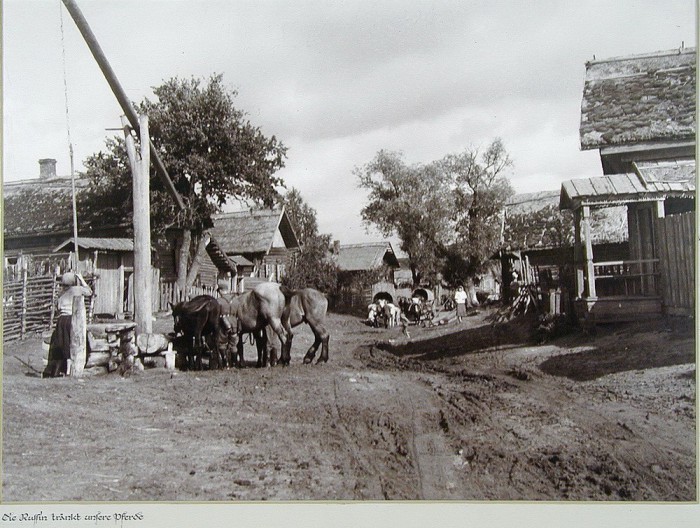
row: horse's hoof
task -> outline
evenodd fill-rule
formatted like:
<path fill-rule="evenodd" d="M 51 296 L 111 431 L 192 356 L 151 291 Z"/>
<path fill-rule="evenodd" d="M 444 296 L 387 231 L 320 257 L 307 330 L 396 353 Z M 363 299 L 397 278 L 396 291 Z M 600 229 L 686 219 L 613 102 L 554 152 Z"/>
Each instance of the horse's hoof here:
<path fill-rule="evenodd" d="M 303 362 L 304 364 L 308 364 L 312 362 L 313 361 L 313 357 L 304 357 Z"/>

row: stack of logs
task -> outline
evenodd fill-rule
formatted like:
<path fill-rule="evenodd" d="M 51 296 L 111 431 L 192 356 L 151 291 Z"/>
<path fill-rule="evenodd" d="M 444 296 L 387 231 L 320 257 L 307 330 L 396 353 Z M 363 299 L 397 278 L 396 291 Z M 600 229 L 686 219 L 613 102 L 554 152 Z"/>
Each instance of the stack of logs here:
<path fill-rule="evenodd" d="M 87 351 L 83 374 L 88 375 L 106 374 L 116 371 L 122 375 L 149 367 L 162 366 L 172 371 L 175 367 L 175 352 L 170 338 L 163 334 L 140 334 L 135 337 L 136 323 L 131 323 L 87 324 Z M 51 333 L 46 332 L 43 337 L 45 354 L 47 354 Z"/>

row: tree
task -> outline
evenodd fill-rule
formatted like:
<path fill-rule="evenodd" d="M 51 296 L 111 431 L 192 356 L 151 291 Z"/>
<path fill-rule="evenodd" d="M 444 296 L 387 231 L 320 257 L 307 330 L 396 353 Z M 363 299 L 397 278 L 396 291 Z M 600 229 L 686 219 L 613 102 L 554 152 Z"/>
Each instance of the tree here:
<path fill-rule="evenodd" d="M 211 225 L 211 215 L 220 211 L 222 206 L 231 199 L 241 199 L 272 206 L 279 197 L 277 189 L 284 182 L 274 174 L 285 165 L 286 147 L 273 136 L 268 138 L 246 119 L 246 114 L 233 105 L 237 92 L 226 89 L 221 75 L 213 75 L 205 82 L 199 79 L 171 79 L 154 89 L 155 101 L 147 99 L 137 106 L 137 112 L 148 114 L 150 133 L 175 186 L 186 205 L 183 211 L 178 210 L 158 178 L 151 177 L 151 217 L 152 229 L 156 237 L 162 237 L 167 229 L 176 228 L 180 232 L 177 265 L 177 284 L 182 292 L 194 281 L 201 256 L 209 239 L 206 231 Z M 85 164 L 91 182 L 84 204 L 86 216 L 116 223 L 129 223 L 131 219 L 131 176 L 122 139 L 107 139 L 106 150 L 89 157 Z"/>
<path fill-rule="evenodd" d="M 315 209 L 306 203 L 297 189 L 293 188 L 286 193 L 282 199 L 285 209 L 301 245 L 300 249 L 293 255 L 288 269 L 282 282 L 287 286 L 293 289 L 312 287 L 327 293 L 334 293 L 338 287 L 338 267 L 329 255 L 329 249 L 331 242 L 331 234 L 318 234 L 318 226 Z"/>
<path fill-rule="evenodd" d="M 481 265 L 489 259 L 500 243 L 502 216 L 505 205 L 514 192 L 506 176 L 506 170 L 512 166 L 512 162 L 500 138 L 496 138 L 483 153 L 477 148 L 467 149 L 461 153 L 448 155 L 440 162 L 449 178 L 454 183 L 456 240 L 449 250 L 445 272 L 445 279 L 451 283 L 462 282 L 476 273 Z"/>
<path fill-rule="evenodd" d="M 407 166 L 399 153 L 380 151 L 370 163 L 355 170 L 361 188 L 369 189 L 368 202 L 361 212 L 363 220 L 378 227 L 384 236 L 397 235 L 401 241 L 401 249 L 407 253 L 411 262 L 414 285 L 418 285 L 421 281 L 434 282 L 440 272 L 447 283 L 458 283 L 473 275 L 498 247 L 500 240 L 501 217 L 506 201 L 514 193 L 505 175 L 512 163 L 500 139 L 495 139 L 483 154 L 479 149 L 468 149 L 461 153 L 448 155 L 436 162 Z"/>
<path fill-rule="evenodd" d="M 355 169 L 354 174 L 359 178 L 359 186 L 369 190 L 368 204 L 360 211 L 365 224 L 374 224 L 384 236 L 397 235 L 401 241 L 400 247 L 409 257 L 414 284 L 418 286 L 423 280 L 431 282 L 435 281 L 440 270 L 442 252 L 450 240 L 450 224 L 453 202 L 448 180 L 438 164 L 406 166 L 400 153 L 381 150 L 367 165 Z"/>
<path fill-rule="evenodd" d="M 281 201 L 289 218 L 298 240 L 303 245 L 312 238 L 318 236 L 318 228 L 316 212 L 310 205 L 305 202 L 300 193 L 296 188 L 291 188 L 283 197 Z"/>

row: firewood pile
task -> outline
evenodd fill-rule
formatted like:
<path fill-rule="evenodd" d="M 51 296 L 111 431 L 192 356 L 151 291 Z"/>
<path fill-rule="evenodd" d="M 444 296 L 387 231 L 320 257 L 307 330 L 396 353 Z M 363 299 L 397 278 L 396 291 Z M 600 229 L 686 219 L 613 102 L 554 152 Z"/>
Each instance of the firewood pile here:
<path fill-rule="evenodd" d="M 542 313 L 540 297 L 535 284 L 528 284 L 520 287 L 518 296 L 510 305 L 503 307 L 494 314 L 493 320 L 494 324 L 508 321 L 517 316 L 523 315 L 529 312 L 533 312 L 539 315 Z"/>

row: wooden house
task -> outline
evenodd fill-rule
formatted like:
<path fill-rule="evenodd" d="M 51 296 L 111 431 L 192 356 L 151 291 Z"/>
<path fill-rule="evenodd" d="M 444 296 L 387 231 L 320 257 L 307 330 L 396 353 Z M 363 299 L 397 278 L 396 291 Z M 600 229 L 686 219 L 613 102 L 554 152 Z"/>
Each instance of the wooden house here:
<path fill-rule="evenodd" d="M 48 255 L 60 244 L 73 235 L 72 186 L 70 177 L 60 177 L 56 175 L 55 160 L 51 159 L 40 159 L 40 178 L 31 178 L 3 184 L 4 213 L 3 224 L 3 248 L 5 260 L 14 258 L 20 254 Z M 123 236 L 125 226 L 94 226 L 83 224 L 79 226 L 82 234 L 88 233 L 92 236 Z M 76 178 L 76 190 L 79 194 L 89 183 L 83 178 Z"/>
<path fill-rule="evenodd" d="M 262 280 L 279 282 L 285 276 L 290 254 L 299 248 L 299 242 L 284 207 L 272 209 L 261 209 L 217 214 L 212 217 L 213 225 L 211 229 L 212 241 L 208 250 L 212 254 L 224 255 L 235 262 L 239 282 L 238 289 L 247 289 Z"/>
<path fill-rule="evenodd" d="M 501 281 L 503 297 L 509 301 L 509 286 L 512 271 L 517 271 L 522 280 L 535 284 L 543 292 L 559 289 L 574 292 L 575 279 L 573 270 L 574 236 L 573 216 L 570 211 L 559 211 L 560 190 L 516 194 L 510 198 L 504 209 L 502 244 L 497 256 L 501 262 Z M 614 206 L 595 211 L 592 220 L 596 228 L 592 242 L 595 253 L 605 260 L 616 260 L 624 258 L 628 253 L 627 217 L 625 206 Z"/>
<path fill-rule="evenodd" d="M 334 258 L 340 272 L 340 281 L 346 291 L 362 295 L 362 303 L 367 304 L 376 293 L 383 291 L 390 293 L 393 297 L 395 293 L 395 271 L 401 267 L 390 242 L 386 241 L 345 245 L 341 245 L 336 241 L 333 248 Z M 371 280 L 370 285 L 366 284 L 367 280 Z"/>
<path fill-rule="evenodd" d="M 573 211 L 575 233 L 573 262 L 576 274 L 576 306 L 580 318 L 588 323 L 639 319 L 663 314 L 694 314 L 695 222 L 695 135 L 696 53 L 694 48 L 588 62 L 586 66 L 580 133 L 582 149 L 599 149 L 604 175 L 564 182 L 560 194 L 560 209 Z M 627 211 L 628 251 L 620 258 L 610 259 L 597 253 L 594 246 L 596 227 L 592 220 L 595 210 L 620 205 Z"/>

